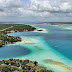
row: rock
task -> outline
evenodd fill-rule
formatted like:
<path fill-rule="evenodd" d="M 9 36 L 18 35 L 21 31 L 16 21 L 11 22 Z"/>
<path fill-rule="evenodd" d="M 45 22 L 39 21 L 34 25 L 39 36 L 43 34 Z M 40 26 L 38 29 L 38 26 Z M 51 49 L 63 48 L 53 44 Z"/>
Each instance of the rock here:
<path fill-rule="evenodd" d="M 39 31 L 44 31 L 42 30 L 36 30 Z"/>

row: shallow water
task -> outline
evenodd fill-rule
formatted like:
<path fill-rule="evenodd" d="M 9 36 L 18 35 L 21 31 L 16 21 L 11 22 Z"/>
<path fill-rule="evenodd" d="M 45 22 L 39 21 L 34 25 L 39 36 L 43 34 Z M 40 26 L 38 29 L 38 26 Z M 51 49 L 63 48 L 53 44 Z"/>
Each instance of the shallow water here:
<path fill-rule="evenodd" d="M 72 51 L 71 53 L 72 47 L 71 49 L 72 45 L 72 33 L 71 33 L 72 31 L 70 30 L 65 29 L 65 27 L 63 28 L 59 26 L 60 27 L 56 26 L 55 26 L 44 24 L 45 25 L 41 24 L 32 24 L 30 25 L 37 27 L 37 28 L 41 28 L 46 31 L 40 32 L 36 31 L 32 32 L 22 32 L 7 34 L 13 36 L 18 36 L 22 37 L 24 41 L 23 42 L 19 42 L 15 44 L 15 45 L 19 46 L 17 45 L 22 46 L 18 48 L 20 48 L 23 47 L 27 49 L 29 49 L 25 51 L 24 50 L 24 54 L 26 52 L 29 54 L 25 54 L 24 55 L 22 51 L 22 54 L 19 54 L 19 56 L 17 55 L 14 57 L 13 58 L 25 59 L 29 59 L 30 60 L 35 61 L 35 60 L 39 62 L 40 65 L 45 67 L 49 69 L 51 69 L 56 72 L 72 72 L 72 59 L 71 61 L 72 57 Z M 0 58 L 3 59 L 8 59 L 8 57 L 4 57 L 6 58 Z M 28 51 L 29 51 L 31 52 L 29 53 Z M 6 47 L 8 48 L 7 45 Z"/>

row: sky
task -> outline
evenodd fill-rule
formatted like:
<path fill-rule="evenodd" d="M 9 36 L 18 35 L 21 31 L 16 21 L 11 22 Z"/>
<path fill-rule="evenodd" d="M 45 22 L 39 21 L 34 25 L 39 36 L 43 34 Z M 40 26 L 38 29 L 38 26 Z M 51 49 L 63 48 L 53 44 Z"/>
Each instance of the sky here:
<path fill-rule="evenodd" d="M 39 21 L 42 22 L 40 21 L 44 22 L 42 21 L 46 22 L 44 21 L 48 22 L 46 21 L 51 22 L 72 22 L 72 0 L 0 0 L 0 22 L 10 21 L 13 22 L 19 22 L 28 21 L 32 22 L 36 21 L 35 22 Z"/>

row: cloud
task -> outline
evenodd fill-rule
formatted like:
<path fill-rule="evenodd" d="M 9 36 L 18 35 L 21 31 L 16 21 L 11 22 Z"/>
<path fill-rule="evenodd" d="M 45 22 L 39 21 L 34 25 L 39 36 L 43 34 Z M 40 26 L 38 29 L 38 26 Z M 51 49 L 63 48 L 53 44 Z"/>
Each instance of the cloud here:
<path fill-rule="evenodd" d="M 47 12 L 52 13 L 50 14 L 56 16 L 57 14 L 57 16 L 62 14 L 63 17 L 63 13 L 64 15 L 65 16 L 64 12 L 65 13 L 71 13 L 72 11 L 72 6 L 70 2 L 66 0 L 65 1 L 57 0 L 59 1 L 55 0 L 31 0 L 31 9 L 34 11 L 42 12 L 46 12 L 47 14 Z"/>
<path fill-rule="evenodd" d="M 72 16 L 72 0 L 29 0 L 31 1 L 27 4 L 26 2 L 26 5 L 23 1 L 19 0 L 0 0 L 0 16 L 4 16 L 15 17 L 48 17 L 57 16 L 61 16 L 59 17 L 64 16 L 64 17 L 67 16 Z"/>

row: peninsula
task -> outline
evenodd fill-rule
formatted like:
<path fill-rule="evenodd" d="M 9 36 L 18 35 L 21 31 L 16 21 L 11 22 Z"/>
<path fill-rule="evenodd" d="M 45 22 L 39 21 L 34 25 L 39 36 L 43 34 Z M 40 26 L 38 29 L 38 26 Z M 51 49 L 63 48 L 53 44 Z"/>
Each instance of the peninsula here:
<path fill-rule="evenodd" d="M 7 34 L 10 33 L 18 32 L 27 31 L 34 31 L 36 28 L 29 25 L 15 24 L 0 24 L 0 47 L 7 45 L 7 44 L 11 44 L 15 42 L 21 41 L 21 38 L 19 37 L 8 36 Z"/>

